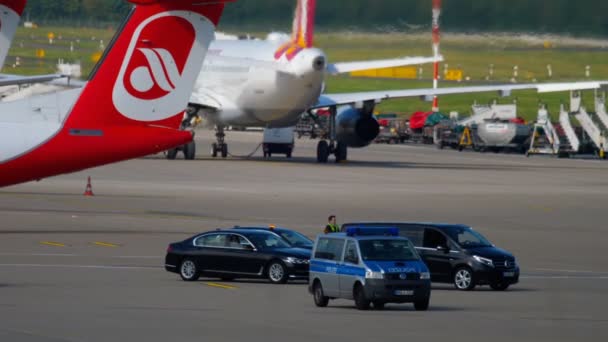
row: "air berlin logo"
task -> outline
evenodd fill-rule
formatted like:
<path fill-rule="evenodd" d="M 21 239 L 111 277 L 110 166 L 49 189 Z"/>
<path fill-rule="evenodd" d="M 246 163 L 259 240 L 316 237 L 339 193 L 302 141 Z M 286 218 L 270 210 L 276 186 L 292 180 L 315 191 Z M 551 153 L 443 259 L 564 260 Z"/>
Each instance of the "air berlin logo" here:
<path fill-rule="evenodd" d="M 186 106 L 193 87 L 201 68 L 209 42 L 213 39 L 214 25 L 205 18 L 187 11 L 173 11 L 159 14 L 141 23 L 134 32 L 113 90 L 114 105 L 122 115 L 135 120 L 148 122 L 166 119 L 181 113 Z"/>
<path fill-rule="evenodd" d="M 168 50 L 161 48 L 149 49 L 151 48 L 139 48 L 138 52 L 144 55 L 147 62 L 145 66 L 139 66 L 132 70 L 128 79 L 128 83 L 130 83 L 130 92 L 133 96 L 141 98 L 159 98 L 166 95 L 174 90 L 181 79 L 182 75 L 175 62 L 174 58 Z"/>

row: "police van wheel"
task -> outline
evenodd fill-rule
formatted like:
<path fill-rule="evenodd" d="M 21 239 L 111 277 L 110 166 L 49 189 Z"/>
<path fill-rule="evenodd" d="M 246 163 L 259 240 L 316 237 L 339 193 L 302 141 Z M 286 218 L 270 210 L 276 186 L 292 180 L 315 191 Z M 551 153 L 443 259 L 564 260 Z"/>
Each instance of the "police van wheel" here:
<path fill-rule="evenodd" d="M 370 307 L 370 301 L 366 298 L 365 293 L 362 286 L 358 283 L 355 287 L 353 295 L 355 302 L 356 308 L 359 310 L 368 310 Z"/>
<path fill-rule="evenodd" d="M 428 310 L 430 302 L 430 298 L 427 297 L 426 299 L 414 302 L 414 306 L 416 311 L 424 311 Z"/>
<path fill-rule="evenodd" d="M 277 284 L 285 284 L 288 279 L 288 275 L 284 264 L 279 261 L 274 261 L 269 264 L 267 271 L 268 278 L 272 283 Z"/>
<path fill-rule="evenodd" d="M 385 303 L 383 302 L 378 301 L 374 301 L 373 304 L 374 309 L 377 310 L 383 310 L 385 306 Z"/>
<path fill-rule="evenodd" d="M 317 282 L 314 286 L 313 291 L 314 301 L 316 306 L 319 307 L 325 307 L 327 306 L 329 302 L 329 298 L 325 296 L 323 290 L 322 286 L 320 282 Z"/>

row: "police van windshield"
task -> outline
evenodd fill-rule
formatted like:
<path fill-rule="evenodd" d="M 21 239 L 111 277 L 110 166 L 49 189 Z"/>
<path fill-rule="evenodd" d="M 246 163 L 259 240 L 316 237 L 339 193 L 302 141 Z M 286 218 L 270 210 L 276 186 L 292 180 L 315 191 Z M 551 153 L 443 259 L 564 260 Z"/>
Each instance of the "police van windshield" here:
<path fill-rule="evenodd" d="M 359 245 L 363 260 L 370 261 L 408 261 L 419 260 L 419 256 L 410 242 L 406 240 L 377 239 L 378 240 L 363 240 L 359 241 Z"/>
<path fill-rule="evenodd" d="M 491 247 L 492 245 L 484 236 L 472 229 L 467 227 L 451 227 L 444 230 L 445 233 L 454 241 L 458 243 L 461 247 L 466 249 L 470 248 Z"/>

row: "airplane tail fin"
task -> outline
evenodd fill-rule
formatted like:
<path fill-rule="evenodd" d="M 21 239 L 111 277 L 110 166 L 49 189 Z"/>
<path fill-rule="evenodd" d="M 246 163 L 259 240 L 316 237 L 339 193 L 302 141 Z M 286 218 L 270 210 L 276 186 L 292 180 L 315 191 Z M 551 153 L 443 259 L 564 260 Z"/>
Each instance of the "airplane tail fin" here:
<path fill-rule="evenodd" d="M 7 56 L 18 25 L 22 14 L 26 5 L 26 0 L 0 0 L 0 69 L 3 67 Z"/>
<path fill-rule="evenodd" d="M 161 126 L 171 128 L 178 128 L 196 79 L 201 69 L 209 44 L 214 38 L 215 28 L 223 11 L 225 1 L 209 0 L 128 0 L 136 5 L 95 69 L 70 115 L 68 125 L 89 128 L 100 124 Z"/>
<path fill-rule="evenodd" d="M 2 165 L 4 170 L 11 170 L 0 177 L 0 186 L 10 185 L 72 172 L 158 153 L 189 143 L 193 138 L 193 132 L 178 130 L 197 77 L 201 71 L 208 46 L 214 38 L 215 28 L 223 11 L 225 0 L 129 0 L 136 5 L 98 64 L 89 81 L 78 93 L 61 93 L 76 97 L 60 128 L 42 144 Z"/>
<path fill-rule="evenodd" d="M 314 36 L 316 5 L 316 0 L 298 0 L 295 12 L 292 33 L 292 40 L 280 47 L 275 54 L 276 59 L 280 59 L 284 54 L 289 61 L 294 58 L 302 49 L 314 47 Z"/>

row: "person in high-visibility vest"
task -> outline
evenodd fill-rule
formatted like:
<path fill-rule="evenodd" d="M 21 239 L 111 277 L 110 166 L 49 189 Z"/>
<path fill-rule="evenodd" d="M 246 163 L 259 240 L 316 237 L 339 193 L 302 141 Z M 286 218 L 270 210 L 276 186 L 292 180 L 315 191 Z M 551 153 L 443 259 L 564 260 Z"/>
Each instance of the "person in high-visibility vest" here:
<path fill-rule="evenodd" d="M 336 223 L 336 217 L 335 215 L 331 215 L 328 219 L 328 223 L 325 228 L 324 231 L 325 234 L 335 233 L 339 233 L 341 230 L 340 226 Z"/>

